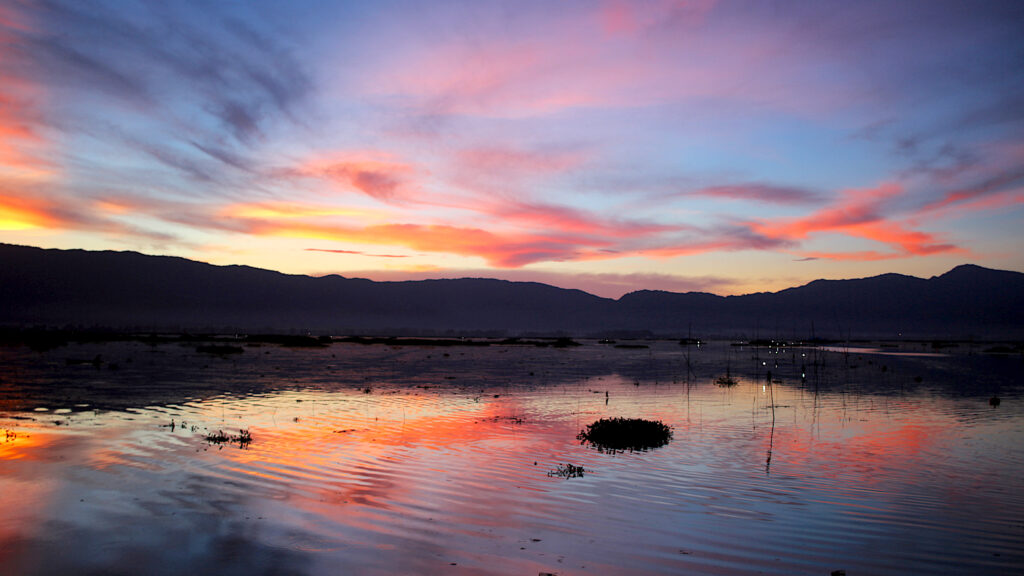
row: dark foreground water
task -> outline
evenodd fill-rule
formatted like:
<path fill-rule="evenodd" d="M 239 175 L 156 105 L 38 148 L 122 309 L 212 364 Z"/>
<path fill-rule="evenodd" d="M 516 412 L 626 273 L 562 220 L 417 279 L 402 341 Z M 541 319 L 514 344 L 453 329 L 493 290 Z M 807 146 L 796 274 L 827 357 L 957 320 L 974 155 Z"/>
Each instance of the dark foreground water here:
<path fill-rule="evenodd" d="M 938 357 L 921 347 L 823 351 L 650 343 L 650 348 L 620 349 L 592 342 L 566 349 L 503 346 L 431 348 L 337 344 L 320 350 L 258 346 L 222 358 L 197 352 L 194 345 L 129 343 L 70 345 L 41 353 L 18 347 L 0 348 L 0 573 L 11 574 L 563 574 L 831 574 L 1013 574 L 1024 570 L 1024 365 L 1021 355 L 992 356 L 965 345 Z M 576 434 L 604 415 L 661 419 L 675 430 L 671 444 L 646 452 L 609 454 L 579 443 Z M 253 442 L 216 444 L 204 439 L 219 430 L 230 436 L 247 429 Z M 567 464 L 583 467 L 583 476 L 559 477 Z M 729 388 L 715 384 L 726 372 L 738 382 Z"/>

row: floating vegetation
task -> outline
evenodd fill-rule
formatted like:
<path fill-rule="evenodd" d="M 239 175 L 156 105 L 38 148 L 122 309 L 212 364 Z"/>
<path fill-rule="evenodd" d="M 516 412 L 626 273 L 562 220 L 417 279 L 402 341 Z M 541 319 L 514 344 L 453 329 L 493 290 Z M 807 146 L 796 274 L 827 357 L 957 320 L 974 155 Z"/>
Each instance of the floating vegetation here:
<path fill-rule="evenodd" d="M 556 469 L 548 472 L 546 476 L 553 477 L 559 477 L 567 479 L 570 478 L 583 477 L 585 473 L 585 469 L 581 466 L 576 466 L 570 463 L 563 466 L 560 463 Z"/>
<path fill-rule="evenodd" d="M 589 425 L 576 436 L 582 443 L 589 443 L 602 452 L 644 451 L 666 445 L 671 439 L 673 434 L 669 426 L 660 421 L 632 418 L 618 418 L 603 418 Z"/>
<path fill-rule="evenodd" d="M 718 377 L 715 381 L 715 385 L 722 387 L 730 387 L 734 386 L 738 383 L 737 380 L 729 375 Z"/>
<path fill-rule="evenodd" d="M 484 419 L 478 422 L 496 422 L 507 421 L 513 424 L 522 424 L 526 421 L 523 417 L 512 415 L 505 416 L 496 416 Z"/>
<path fill-rule="evenodd" d="M 215 433 L 207 434 L 204 439 L 211 444 L 221 445 L 230 443 L 234 444 L 238 444 L 239 448 L 246 449 L 252 441 L 252 436 L 248 430 L 240 429 L 238 435 L 229 435 L 220 430 Z"/>

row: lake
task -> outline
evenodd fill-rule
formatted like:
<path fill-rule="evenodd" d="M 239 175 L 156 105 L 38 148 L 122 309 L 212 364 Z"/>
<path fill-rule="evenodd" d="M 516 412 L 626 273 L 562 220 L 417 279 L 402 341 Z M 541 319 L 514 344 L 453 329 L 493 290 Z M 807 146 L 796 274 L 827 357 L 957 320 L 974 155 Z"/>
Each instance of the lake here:
<path fill-rule="evenodd" d="M 239 353 L 204 354 L 194 343 L 139 341 L 71 344 L 40 352 L 17 346 L 0 347 L 0 572 L 12 574 L 562 574 L 875 574 L 1009 574 L 1024 567 L 1024 355 L 983 353 L 984 346 L 966 344 L 937 351 L 923 344 L 818 348 L 636 342 L 628 349 L 585 339 L 580 346 L 560 348 L 526 345 L 446 346 L 332 345 L 317 349 L 250 344 Z M 670 444 L 646 451 L 604 452 L 577 439 L 579 432 L 601 417 L 660 419 L 674 431 Z M 715 384 L 726 374 L 735 385 Z"/>

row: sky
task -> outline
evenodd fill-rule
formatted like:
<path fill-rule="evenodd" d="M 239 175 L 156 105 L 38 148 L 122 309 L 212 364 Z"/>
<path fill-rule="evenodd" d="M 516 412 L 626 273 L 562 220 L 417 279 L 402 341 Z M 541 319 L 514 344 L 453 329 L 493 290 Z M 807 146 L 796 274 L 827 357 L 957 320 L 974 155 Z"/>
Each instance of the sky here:
<path fill-rule="evenodd" d="M 243 264 L 290 273 L 394 280 L 455 277 L 488 277 L 548 283 L 610 297 L 641 289 L 740 294 L 784 289 L 820 278 L 852 278 L 894 272 L 929 278 L 964 262 L 1024 272 L 1024 2 L 881 1 L 739 2 L 707 0 L 509 1 L 150 1 L 4 0 L 0 5 L 0 242 L 62 249 L 123 250 L 179 256 L 216 264 Z"/>

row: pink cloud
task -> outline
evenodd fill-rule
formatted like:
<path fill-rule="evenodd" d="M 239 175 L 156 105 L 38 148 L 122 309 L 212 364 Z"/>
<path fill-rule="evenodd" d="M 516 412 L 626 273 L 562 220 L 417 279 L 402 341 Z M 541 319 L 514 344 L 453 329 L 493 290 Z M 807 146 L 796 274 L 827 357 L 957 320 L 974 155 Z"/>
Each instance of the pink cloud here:
<path fill-rule="evenodd" d="M 398 160 L 392 155 L 377 151 L 351 151 L 319 155 L 306 160 L 297 167 L 285 170 L 283 174 L 321 179 L 345 190 L 357 191 L 373 198 L 386 202 L 391 202 L 407 198 L 415 193 L 418 177 L 422 176 L 420 169 Z"/>
<path fill-rule="evenodd" d="M 1024 171 L 1015 168 L 998 174 L 974 186 L 958 188 L 944 194 L 937 200 L 927 203 L 917 211 L 918 215 L 947 213 L 952 210 L 961 211 L 971 211 L 986 210 L 1008 205 L 1019 203 L 1019 185 L 1024 182 Z M 1018 185 L 1017 189 L 1010 188 Z"/>
<path fill-rule="evenodd" d="M 662 22 L 683 20 L 693 25 L 702 22 L 710 10 L 717 4 L 717 0 L 607 0 L 600 3 L 595 14 L 605 34 L 612 36 L 629 36 L 636 35 Z"/>
<path fill-rule="evenodd" d="M 830 83 L 822 84 L 815 54 L 807 52 L 805 39 L 793 36 L 780 26 L 757 26 L 741 21 L 728 30 L 711 17 L 716 1 L 610 1 L 585 5 L 558 5 L 533 15 L 525 8 L 520 18 L 487 23 L 467 35 L 439 40 L 433 36 L 391 56 L 382 56 L 370 78 L 364 79 L 358 89 L 362 94 L 420 117 L 457 116 L 512 118 L 552 115 L 577 108 L 628 108 L 711 99 L 723 103 L 748 103 L 800 115 L 847 104 L 861 94 L 846 89 L 841 77 L 830 77 Z M 745 25 L 742 34 L 734 33 L 736 27 Z M 813 86 L 814 99 L 807 97 Z"/>
<path fill-rule="evenodd" d="M 493 146 L 462 149 L 456 154 L 457 170 L 475 175 L 496 174 L 505 177 L 523 178 L 529 176 L 555 174 L 568 172 L 580 166 L 585 158 L 583 154 L 571 151 L 549 150 L 530 150 Z"/>
<path fill-rule="evenodd" d="M 924 232 L 908 229 L 905 224 L 888 219 L 885 215 L 890 202 L 899 198 L 904 192 L 902 186 L 894 183 L 886 183 L 875 188 L 844 191 L 834 203 L 804 217 L 748 222 L 751 230 L 766 237 L 795 242 L 816 234 L 835 233 L 871 240 L 890 246 L 896 252 L 888 253 L 866 251 L 843 253 L 798 253 L 802 256 L 840 260 L 875 260 L 900 257 L 962 252 L 956 245 L 940 242 L 934 235 Z"/>

